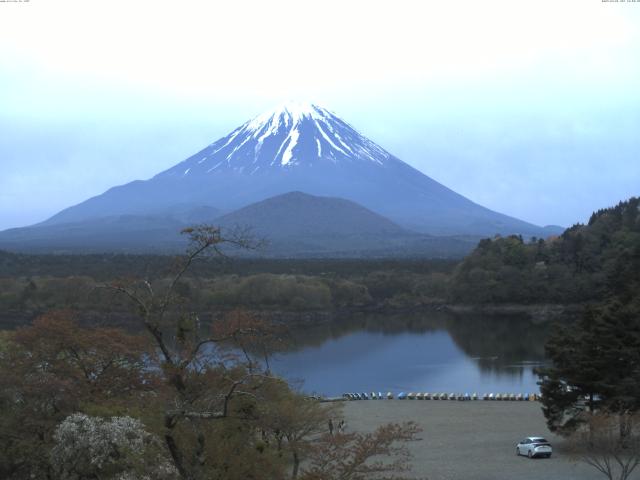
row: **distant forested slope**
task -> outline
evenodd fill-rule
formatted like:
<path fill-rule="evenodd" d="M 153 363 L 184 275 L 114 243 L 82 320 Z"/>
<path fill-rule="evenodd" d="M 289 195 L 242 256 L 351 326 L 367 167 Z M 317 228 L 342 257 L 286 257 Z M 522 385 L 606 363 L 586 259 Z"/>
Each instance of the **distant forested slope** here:
<path fill-rule="evenodd" d="M 636 295 L 640 290 L 640 199 L 632 198 L 611 208 L 603 209 L 593 213 L 587 225 L 577 224 L 567 230 L 560 236 L 547 239 L 533 239 L 527 244 L 518 236 L 482 240 L 474 251 L 455 270 L 450 287 L 450 297 L 453 302 L 471 303 L 555 303 L 599 302 L 612 296 L 625 297 Z"/>

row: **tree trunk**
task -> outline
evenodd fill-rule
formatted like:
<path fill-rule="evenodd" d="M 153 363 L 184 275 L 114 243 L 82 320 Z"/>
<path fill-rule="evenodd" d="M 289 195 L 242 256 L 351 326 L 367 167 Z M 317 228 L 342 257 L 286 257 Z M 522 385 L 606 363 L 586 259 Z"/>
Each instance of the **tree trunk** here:
<path fill-rule="evenodd" d="M 170 453 L 174 464 L 181 478 L 188 480 L 192 480 L 185 467 L 183 456 L 173 436 L 172 431 L 176 424 L 174 416 L 168 415 L 165 418 L 165 426 L 166 430 L 165 435 L 165 442 Z"/>
<path fill-rule="evenodd" d="M 296 450 L 294 450 L 293 453 L 293 459 L 292 480 L 295 480 L 297 477 L 299 469 L 300 461 L 298 454 Z"/>
<path fill-rule="evenodd" d="M 625 447 L 625 443 L 627 443 L 627 439 L 631 431 L 631 421 L 630 416 L 626 413 L 619 413 L 619 427 L 620 441 L 622 446 Z"/>
<path fill-rule="evenodd" d="M 205 444 L 206 440 L 204 435 L 201 431 L 197 437 L 197 448 L 195 454 L 195 458 L 197 459 L 198 463 L 201 467 L 205 464 L 206 460 L 205 455 Z"/>

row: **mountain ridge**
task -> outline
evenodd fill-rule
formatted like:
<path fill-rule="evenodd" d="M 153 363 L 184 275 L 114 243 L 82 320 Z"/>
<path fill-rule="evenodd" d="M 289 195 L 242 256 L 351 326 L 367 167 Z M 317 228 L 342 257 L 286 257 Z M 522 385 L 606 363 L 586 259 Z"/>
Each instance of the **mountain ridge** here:
<path fill-rule="evenodd" d="M 382 257 L 435 257 L 444 258 L 461 257 L 474 247 L 478 238 L 433 237 L 409 231 L 356 203 L 345 199 L 313 196 L 300 192 L 290 192 L 243 207 L 236 211 L 213 218 L 209 215 L 215 211 L 206 207 L 157 215 L 120 215 L 72 223 L 42 225 L 0 232 L 0 248 L 21 252 L 94 253 L 106 251 L 136 253 L 174 253 L 186 249 L 186 239 L 178 234 L 182 229 L 192 225 L 189 221 L 195 213 L 205 212 L 198 223 L 215 224 L 228 231 L 241 230 L 260 240 L 266 240 L 266 245 L 256 252 L 241 252 L 233 248 L 229 253 L 235 255 L 254 255 L 279 258 L 308 258 L 329 257 L 333 258 Z"/>
<path fill-rule="evenodd" d="M 346 199 L 356 203 L 405 229 L 428 235 L 453 236 L 459 235 L 486 236 L 516 234 L 542 237 L 562 231 L 554 227 L 540 227 L 488 209 L 479 205 L 439 183 L 394 156 L 367 138 L 330 111 L 313 104 L 287 104 L 253 118 L 193 155 L 147 180 L 138 180 L 112 188 L 79 204 L 63 210 L 40 224 L 46 226 L 95 221 L 100 218 L 126 215 L 145 216 L 163 216 L 176 209 L 211 209 L 229 213 L 254 203 L 289 192 L 297 191 L 316 196 Z"/>

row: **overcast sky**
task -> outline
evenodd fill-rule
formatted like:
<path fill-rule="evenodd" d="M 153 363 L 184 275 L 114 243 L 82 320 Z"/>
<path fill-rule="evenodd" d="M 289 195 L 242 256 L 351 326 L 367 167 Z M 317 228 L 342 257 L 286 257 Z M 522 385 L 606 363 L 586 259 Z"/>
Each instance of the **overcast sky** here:
<path fill-rule="evenodd" d="M 613 3 L 600 0 L 470 1 L 258 1 L 254 2 L 146 1 L 31 0 L 27 3 L 0 2 L 0 229 L 34 223 L 120 183 L 147 178 L 175 164 L 223 136 L 248 119 L 286 100 L 310 101 L 330 109 L 393 154 L 438 181 L 484 206 L 534 223 L 567 225 L 586 220 L 592 211 L 640 193 L 640 3 Z"/>

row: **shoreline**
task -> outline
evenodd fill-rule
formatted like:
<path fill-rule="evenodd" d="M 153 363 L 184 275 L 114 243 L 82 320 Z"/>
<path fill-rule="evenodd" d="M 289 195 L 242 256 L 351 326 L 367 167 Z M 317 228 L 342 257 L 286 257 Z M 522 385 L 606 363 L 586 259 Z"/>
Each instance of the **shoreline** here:
<path fill-rule="evenodd" d="M 383 304 L 364 306 L 344 307 L 331 310 L 297 311 L 270 309 L 244 309 L 250 313 L 276 323 L 293 327 L 297 326 L 320 325 L 343 321 L 354 317 L 372 315 L 409 315 L 433 313 L 447 313 L 464 316 L 468 315 L 525 316 L 534 323 L 544 323 L 560 318 L 571 318 L 582 313 L 586 306 L 575 304 L 529 304 L 451 304 L 443 302 L 434 302 L 414 305 L 398 306 Z M 98 310 L 84 311 L 82 321 L 90 325 L 93 321 L 102 324 L 105 318 L 112 320 L 114 326 L 126 327 L 131 325 L 136 316 L 128 311 L 118 311 L 102 312 Z M 35 311 L 6 310 L 0 312 L 0 329 L 11 328 L 27 325 L 45 311 Z M 218 320 L 237 308 L 224 307 L 202 316 L 211 320 Z"/>

